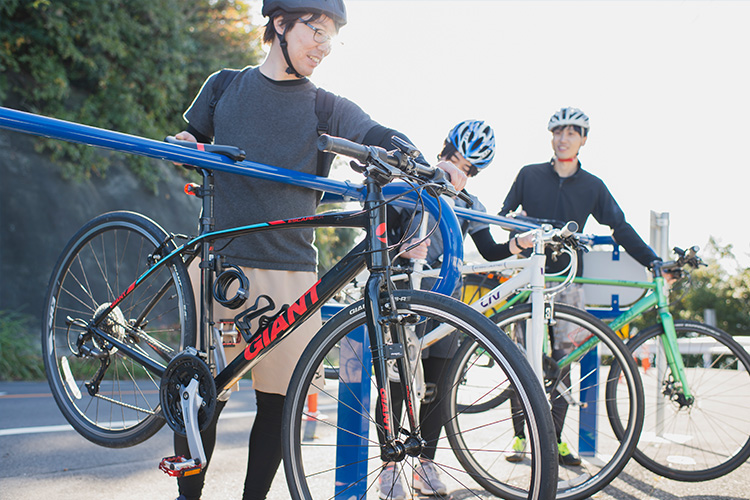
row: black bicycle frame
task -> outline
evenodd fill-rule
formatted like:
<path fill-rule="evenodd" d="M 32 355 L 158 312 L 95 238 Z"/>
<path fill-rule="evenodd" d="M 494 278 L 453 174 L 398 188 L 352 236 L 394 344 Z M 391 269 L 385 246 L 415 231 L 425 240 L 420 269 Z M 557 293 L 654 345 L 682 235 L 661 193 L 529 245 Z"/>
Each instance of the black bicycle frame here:
<path fill-rule="evenodd" d="M 268 230 L 309 227 L 352 227 L 365 229 L 368 237 L 356 246 L 316 283 L 287 308 L 274 316 L 272 322 L 252 335 L 248 341 L 248 346 L 215 377 L 218 395 L 230 388 L 272 349 L 315 313 L 334 295 L 343 288 L 366 267 L 371 271 L 365 291 L 365 308 L 376 379 L 381 392 L 379 399 L 387 441 L 392 441 L 395 432 L 389 424 L 388 404 L 390 393 L 386 368 L 386 360 L 395 356 L 385 350 L 380 296 L 386 290 L 390 263 L 386 233 L 386 204 L 380 183 L 368 177 L 365 182 L 368 194 L 362 210 L 322 214 L 256 224 L 218 231 L 213 231 L 213 177 L 210 171 L 202 170 L 203 186 L 197 194 L 203 198 L 203 214 L 201 218 L 201 234 L 159 259 L 93 320 L 88 330 L 116 346 L 121 353 L 130 357 L 160 378 L 166 368 L 99 328 L 98 324 L 125 298 L 130 295 L 147 276 L 177 258 L 188 264 L 200 253 L 201 267 L 200 342 L 210 343 L 210 329 L 213 325 L 212 308 L 209 303 L 213 281 L 214 270 L 210 264 L 212 243 L 217 240 L 233 238 Z M 409 388 L 409 371 L 402 356 L 398 361 L 404 387 Z M 392 342 L 404 345 L 405 340 L 402 329 L 398 327 Z M 412 424 L 416 422 L 412 405 L 407 403 L 407 413 Z M 407 388 L 405 396 L 410 402 L 412 396 Z"/>

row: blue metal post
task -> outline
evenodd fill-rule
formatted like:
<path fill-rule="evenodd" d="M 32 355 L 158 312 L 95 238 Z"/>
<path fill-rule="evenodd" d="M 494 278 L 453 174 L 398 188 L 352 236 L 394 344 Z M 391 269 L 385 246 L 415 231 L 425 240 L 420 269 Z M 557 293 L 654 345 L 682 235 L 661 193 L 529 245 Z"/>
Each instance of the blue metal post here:
<path fill-rule="evenodd" d="M 582 456 L 595 456 L 597 449 L 597 417 L 598 413 L 597 408 L 598 404 L 599 376 L 600 375 L 599 364 L 598 345 L 581 359 L 580 365 L 581 373 L 588 374 L 581 391 L 581 399 L 584 404 L 580 409 L 579 432 L 579 451 Z"/>
<path fill-rule="evenodd" d="M 371 355 L 366 327 L 362 326 L 349 335 L 346 342 L 342 342 L 340 349 L 340 375 L 337 416 L 337 433 L 335 498 L 364 498 L 367 492 L 368 480 L 369 427 L 370 421 L 362 415 L 369 413 L 370 403 L 371 369 Z M 357 369 L 348 370 L 349 364 Z M 362 363 L 366 369 L 361 369 Z M 347 388 L 342 388 L 345 383 Z"/>

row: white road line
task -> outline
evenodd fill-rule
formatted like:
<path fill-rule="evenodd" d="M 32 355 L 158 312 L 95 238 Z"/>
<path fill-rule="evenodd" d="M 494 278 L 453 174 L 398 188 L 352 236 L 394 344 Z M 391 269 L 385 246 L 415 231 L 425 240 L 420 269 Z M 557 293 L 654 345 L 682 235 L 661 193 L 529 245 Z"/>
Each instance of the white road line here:
<path fill-rule="evenodd" d="M 74 431 L 73 427 L 68 424 L 62 425 L 42 426 L 0 429 L 0 437 L 5 436 L 11 436 L 29 434 L 59 432 Z M 219 420 L 224 420 L 254 417 L 257 411 L 244 411 L 226 412 L 221 413 Z M 319 410 L 329 410 L 335 408 L 335 405 L 320 405 Z M 135 421 L 131 422 L 127 422 L 126 425 L 137 423 Z"/>
<path fill-rule="evenodd" d="M 53 432 L 70 431 L 75 430 L 68 424 L 64 425 L 46 426 L 17 428 L 0 429 L 0 436 L 9 436 L 27 434 L 46 433 Z"/>

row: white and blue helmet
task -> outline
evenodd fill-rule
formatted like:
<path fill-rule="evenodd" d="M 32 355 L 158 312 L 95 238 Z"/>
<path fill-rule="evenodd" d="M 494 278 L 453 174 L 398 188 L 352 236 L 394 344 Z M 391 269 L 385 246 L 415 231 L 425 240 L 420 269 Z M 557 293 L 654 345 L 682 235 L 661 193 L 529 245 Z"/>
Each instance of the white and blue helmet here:
<path fill-rule="evenodd" d="M 587 115 L 577 108 L 569 107 L 562 108 L 551 117 L 548 124 L 548 130 L 551 131 L 556 128 L 562 126 L 567 126 L 571 125 L 580 127 L 587 132 L 590 128 L 589 119 Z"/>
<path fill-rule="evenodd" d="M 448 135 L 448 139 L 458 152 L 476 168 L 480 170 L 489 165 L 493 159 L 495 154 L 495 136 L 492 127 L 484 121 L 474 120 L 467 120 L 460 123 L 453 128 Z"/>

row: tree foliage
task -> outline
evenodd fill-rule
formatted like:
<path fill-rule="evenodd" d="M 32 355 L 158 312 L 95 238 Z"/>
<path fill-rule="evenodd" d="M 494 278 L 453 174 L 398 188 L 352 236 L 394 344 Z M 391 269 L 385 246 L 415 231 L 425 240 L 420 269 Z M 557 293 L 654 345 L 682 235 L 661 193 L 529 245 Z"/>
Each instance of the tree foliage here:
<path fill-rule="evenodd" d="M 673 309 L 680 318 L 702 321 L 706 309 L 715 309 L 718 327 L 733 335 L 750 335 L 750 268 L 741 266 L 733 253 L 732 245 L 721 246 L 713 237 L 702 254 L 707 266 L 692 273 L 690 282 L 678 285 L 672 293 L 672 297 L 682 297 Z"/>
<path fill-rule="evenodd" d="M 5 0 L 0 6 L 0 102 L 11 101 L 16 108 L 58 118 L 141 136 L 158 139 L 185 128 L 181 115 L 208 75 L 223 67 L 241 67 L 259 62 L 260 46 L 257 29 L 249 24 L 248 0 L 115 0 L 103 2 L 96 0 Z M 50 152 L 69 178 L 105 174 L 108 157 L 88 147 L 44 139 L 40 148 Z M 147 158 L 131 156 L 127 161 L 137 174 L 153 187 L 158 179 Z"/>
<path fill-rule="evenodd" d="M 319 269 L 318 274 L 321 276 L 330 269 L 354 247 L 355 242 L 363 233 L 363 231 L 355 228 L 342 228 L 323 227 L 315 229 L 315 245 L 318 250 L 318 259 Z M 340 209 L 344 208 L 343 205 L 325 205 L 321 211 L 327 211 Z"/>

